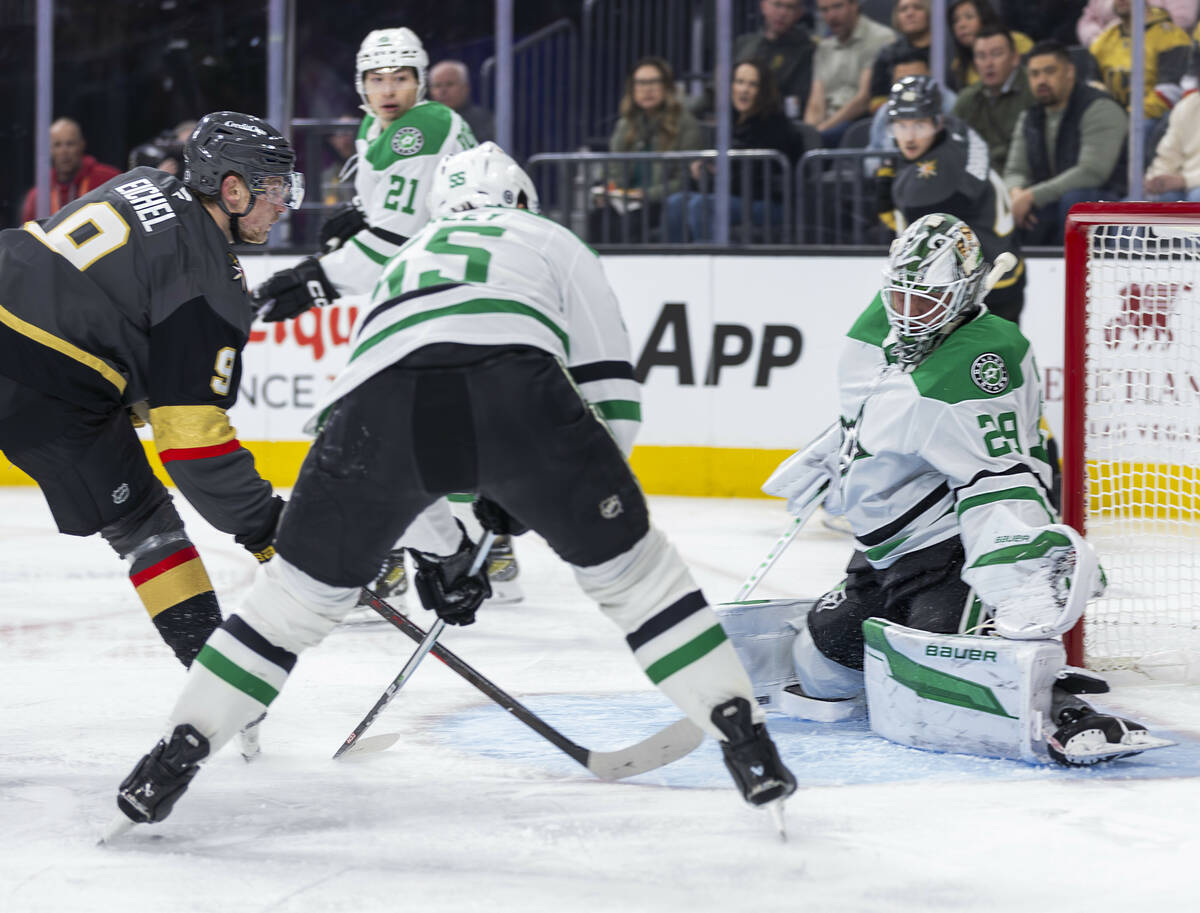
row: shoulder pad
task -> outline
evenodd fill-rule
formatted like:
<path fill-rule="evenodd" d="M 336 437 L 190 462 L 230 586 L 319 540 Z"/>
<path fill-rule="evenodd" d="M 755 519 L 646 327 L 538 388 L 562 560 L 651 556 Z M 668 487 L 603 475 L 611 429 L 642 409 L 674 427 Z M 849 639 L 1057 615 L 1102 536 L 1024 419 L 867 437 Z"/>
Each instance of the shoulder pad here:
<path fill-rule="evenodd" d="M 448 107 L 436 102 L 420 102 L 387 127 L 369 146 L 367 158 L 371 165 L 378 169 L 384 168 L 396 161 L 430 155 L 436 155 L 441 151 L 453 122 L 454 114 Z"/>
<path fill-rule="evenodd" d="M 1026 381 L 1021 365 L 1030 345 L 1015 324 L 991 314 L 983 314 L 955 331 L 918 366 L 911 377 L 922 396 L 952 404 L 969 400 L 985 400 L 1004 395 L 1024 385 Z"/>

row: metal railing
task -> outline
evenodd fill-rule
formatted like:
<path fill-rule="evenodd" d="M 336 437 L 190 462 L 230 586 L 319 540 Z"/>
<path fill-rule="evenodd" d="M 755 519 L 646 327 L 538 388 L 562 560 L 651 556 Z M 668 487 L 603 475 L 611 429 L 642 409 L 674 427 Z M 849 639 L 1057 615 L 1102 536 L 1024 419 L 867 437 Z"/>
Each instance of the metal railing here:
<path fill-rule="evenodd" d="M 299 118 L 292 121 L 292 139 L 297 152 L 297 168 L 305 174 L 305 197 L 300 209 L 290 214 L 285 232 L 276 231 L 281 245 L 313 250 L 317 246 L 319 229 L 328 209 L 337 204 L 349 201 L 354 196 L 353 179 L 349 176 L 344 182 L 337 179 L 347 158 L 354 154 L 352 143 L 343 150 L 336 149 L 332 142 L 335 136 L 355 136 L 359 127 L 356 120 Z"/>
<path fill-rule="evenodd" d="M 519 89 L 514 95 L 511 153 L 519 162 L 536 152 L 565 150 L 578 147 L 581 141 L 580 121 L 577 115 L 578 84 L 578 33 L 572 20 L 561 19 L 513 44 L 513 84 Z M 485 104 L 494 105 L 496 57 L 489 57 L 482 64 L 480 74 L 481 96 Z"/>
<path fill-rule="evenodd" d="M 711 244 L 714 233 L 712 179 L 708 166 L 718 158 L 715 149 L 666 152 L 616 153 L 543 153 L 531 157 L 526 166 L 539 191 L 543 213 L 567 226 L 591 244 Z M 793 235 L 792 210 L 792 166 L 786 155 L 775 150 L 731 150 L 729 154 L 735 192 L 730 197 L 731 243 L 746 246 L 791 243 Z M 703 163 L 693 172 L 692 164 Z"/>
<path fill-rule="evenodd" d="M 805 153 L 796 167 L 796 243 L 822 245 L 857 245 L 885 243 L 888 230 L 878 219 L 875 178 L 864 175 L 864 161 L 881 158 L 880 150 L 854 149 L 816 149 Z"/>

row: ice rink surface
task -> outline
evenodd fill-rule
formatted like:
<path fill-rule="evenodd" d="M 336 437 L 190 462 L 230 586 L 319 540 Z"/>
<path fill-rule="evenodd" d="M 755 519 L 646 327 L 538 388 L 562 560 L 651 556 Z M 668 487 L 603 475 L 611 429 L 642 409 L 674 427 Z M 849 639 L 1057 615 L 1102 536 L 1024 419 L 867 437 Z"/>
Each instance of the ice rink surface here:
<path fill-rule="evenodd" d="M 413 643 L 385 624 L 345 626 L 303 657 L 264 726 L 262 759 L 247 766 L 230 745 L 207 764 L 167 822 L 135 829 L 114 846 L 96 847 L 96 837 L 113 815 L 115 787 L 158 736 L 184 676 L 142 611 L 120 563 L 102 540 L 59 537 L 35 488 L 0 492 L 3 571 L 0 586 L 0 911 L 7 913 L 373 911 L 656 911 L 858 911 L 1195 910 L 1200 835 L 1200 687 L 1121 681 L 1101 705 L 1182 740 L 1179 746 L 1084 772 L 921 752 L 882 742 L 859 724 L 824 726 L 777 719 L 772 731 L 802 786 L 788 806 L 789 843 L 780 843 L 768 816 L 741 803 L 711 742 L 670 767 L 621 783 L 601 783 L 434 661 L 426 662 L 370 732 L 403 734 L 391 750 L 335 762 L 329 757 L 403 665 Z M 484 608 L 473 628 L 448 630 L 443 642 L 580 744 L 599 750 L 629 745 L 678 717 L 637 669 L 618 631 L 584 599 L 567 570 L 540 540 L 528 535 L 517 542 L 525 602 Z M 655 521 L 672 536 L 712 601 L 729 598 L 787 524 L 780 502 L 652 498 Z M 793 544 L 756 596 L 815 596 L 840 578 L 850 541 L 814 522 Z M 235 610 L 255 571 L 254 559 L 179 503 L 227 612 Z"/>

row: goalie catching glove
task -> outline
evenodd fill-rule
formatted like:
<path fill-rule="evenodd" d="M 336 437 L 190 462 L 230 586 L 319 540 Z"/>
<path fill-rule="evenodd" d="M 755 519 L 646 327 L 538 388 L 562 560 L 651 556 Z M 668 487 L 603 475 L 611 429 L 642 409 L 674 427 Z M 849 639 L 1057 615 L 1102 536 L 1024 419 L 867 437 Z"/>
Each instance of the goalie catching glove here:
<path fill-rule="evenodd" d="M 787 499 L 788 512 L 797 516 L 824 490 L 823 505 L 830 514 L 840 513 L 843 503 L 840 487 L 841 472 L 840 453 L 843 438 L 840 422 L 835 422 L 806 447 L 785 460 L 763 484 L 762 489 L 766 494 Z"/>
<path fill-rule="evenodd" d="M 323 307 L 338 296 L 317 259 L 310 257 L 299 262 L 295 267 L 281 270 L 253 290 L 252 298 L 259 317 L 266 322 L 278 322 L 295 317 L 314 307 Z"/>
<path fill-rule="evenodd" d="M 462 539 L 458 550 L 452 555 L 443 557 L 413 549 L 409 550 L 415 563 L 414 585 L 425 608 L 434 610 L 447 624 L 466 625 L 474 623 L 476 610 L 492 593 L 484 562 L 473 574 L 469 572 L 475 557 L 475 546 L 459 522 Z"/>

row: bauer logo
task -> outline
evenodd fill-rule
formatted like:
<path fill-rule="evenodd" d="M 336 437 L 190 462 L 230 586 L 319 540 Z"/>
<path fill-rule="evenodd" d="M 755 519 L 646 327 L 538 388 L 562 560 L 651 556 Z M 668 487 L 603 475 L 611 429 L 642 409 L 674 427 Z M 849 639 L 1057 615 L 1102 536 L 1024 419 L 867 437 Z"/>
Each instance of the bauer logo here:
<path fill-rule="evenodd" d="M 986 651 L 978 648 L 960 648 L 943 645 L 928 644 L 925 648 L 925 655 L 932 657 L 949 658 L 972 661 L 997 662 L 997 652 L 989 650 Z"/>
<path fill-rule="evenodd" d="M 974 383 L 983 391 L 990 394 L 998 394 L 1003 392 L 1007 389 L 1009 382 L 1009 377 L 1007 369 L 1002 358 L 994 353 L 985 353 L 976 358 L 971 367 L 971 376 Z"/>
<path fill-rule="evenodd" d="M 424 143 L 424 137 L 419 128 L 412 126 L 403 126 L 398 129 L 391 140 L 391 148 L 394 153 L 401 156 L 412 156 L 420 152 Z"/>

